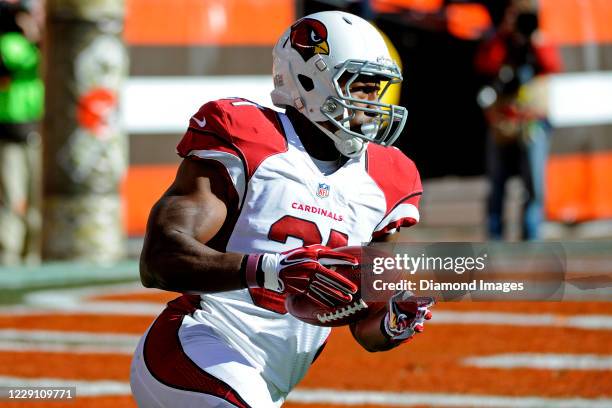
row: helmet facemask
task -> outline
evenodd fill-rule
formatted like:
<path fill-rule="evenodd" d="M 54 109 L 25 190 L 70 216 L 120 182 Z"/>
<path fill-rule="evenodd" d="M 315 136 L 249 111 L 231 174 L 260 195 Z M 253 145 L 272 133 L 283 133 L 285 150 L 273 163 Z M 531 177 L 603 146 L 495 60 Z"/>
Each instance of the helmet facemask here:
<path fill-rule="evenodd" d="M 337 129 L 331 136 L 329 131 L 325 133 L 333 139 L 341 153 L 350 157 L 359 155 L 365 146 L 365 142 L 372 142 L 385 146 L 392 145 L 399 136 L 405 124 L 407 117 L 407 111 L 405 107 L 379 102 L 391 85 L 401 83 L 402 77 L 399 69 L 394 62 L 386 60 L 382 63 L 360 60 L 348 60 L 338 67 L 333 79 L 333 85 L 337 96 L 330 96 L 321 107 L 321 112 L 327 119 L 331 125 Z M 383 85 L 378 94 L 377 100 L 354 98 L 351 93 L 351 86 L 357 81 L 380 81 Z M 360 124 L 357 128 L 351 126 L 351 122 L 359 112 L 363 112 L 370 120 Z M 324 128 L 318 124 L 318 128 Z"/>

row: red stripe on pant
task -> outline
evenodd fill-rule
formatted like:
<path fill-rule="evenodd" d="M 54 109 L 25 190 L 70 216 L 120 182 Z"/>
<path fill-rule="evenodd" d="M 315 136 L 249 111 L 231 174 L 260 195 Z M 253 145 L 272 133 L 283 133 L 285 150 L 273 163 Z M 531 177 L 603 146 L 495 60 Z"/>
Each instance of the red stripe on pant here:
<path fill-rule="evenodd" d="M 172 388 L 204 393 L 224 399 L 239 408 L 250 408 L 248 404 L 227 384 L 215 377 L 207 373 L 199 367 L 185 354 L 180 343 L 178 332 L 184 316 L 191 313 L 198 307 L 200 296 L 184 295 L 167 304 L 168 306 L 155 321 L 150 330 L 145 341 L 144 350 L 144 357 L 146 365 L 151 374 L 160 382 Z"/>

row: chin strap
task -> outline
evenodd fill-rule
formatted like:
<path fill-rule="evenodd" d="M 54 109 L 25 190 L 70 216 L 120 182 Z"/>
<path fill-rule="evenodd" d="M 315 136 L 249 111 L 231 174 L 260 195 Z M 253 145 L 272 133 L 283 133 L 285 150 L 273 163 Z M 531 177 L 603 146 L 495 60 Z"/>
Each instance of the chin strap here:
<path fill-rule="evenodd" d="M 324 127 L 316 122 L 312 122 L 325 134 L 334 142 L 337 149 L 344 156 L 350 158 L 359 157 L 364 152 L 367 145 L 367 142 L 359 138 L 345 135 L 340 129 L 334 133 Z"/>

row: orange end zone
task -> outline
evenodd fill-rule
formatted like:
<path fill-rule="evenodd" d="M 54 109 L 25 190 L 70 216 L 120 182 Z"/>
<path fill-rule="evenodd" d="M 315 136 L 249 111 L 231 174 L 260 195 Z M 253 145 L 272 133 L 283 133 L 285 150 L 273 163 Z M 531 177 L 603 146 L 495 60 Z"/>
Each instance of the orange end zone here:
<path fill-rule="evenodd" d="M 68 353 L 29 352 L 13 351 L 8 352 L 0 351 L 0 376 L 7 376 L 31 378 L 53 378 L 87 380 L 116 380 L 127 381 L 129 377 L 129 369 L 132 355 Z"/>
<path fill-rule="evenodd" d="M 294 19 L 294 2 L 289 0 L 261 0 L 257 1 L 227 0 L 215 1 L 189 0 L 127 0 L 124 39 L 132 45 L 273 45 L 282 32 Z"/>
<path fill-rule="evenodd" d="M 120 333 L 127 334 L 142 335 L 153 321 L 155 316 L 122 316 L 90 314 L 54 314 L 50 312 L 47 314 L 43 313 L 36 315 L 0 315 L 0 329 L 39 330 L 44 330 L 74 332 L 109 333 Z"/>
<path fill-rule="evenodd" d="M 23 408 L 24 406 L 28 408 L 137 408 L 137 405 L 131 396 L 115 396 L 93 397 L 84 397 L 77 394 L 77 398 L 69 402 L 57 401 L 47 402 L 43 401 L 37 402 L 33 401 L 23 402 L 14 402 L 2 401 L 1 408 Z"/>
<path fill-rule="evenodd" d="M 492 355 L 502 353 L 555 353 L 608 355 L 612 341 L 612 333 L 608 330 L 582 330 L 578 333 L 571 328 L 444 324 L 427 326 L 425 333 L 404 346 L 386 353 L 368 353 L 358 346 L 345 327 L 334 330 L 325 351 L 300 384 L 301 388 L 322 388 L 342 390 L 362 390 L 400 392 L 446 393 L 493 395 L 522 397 L 533 396 L 557 398 L 608 398 L 612 395 L 608 385 L 612 382 L 612 371 L 558 369 L 526 369 L 476 368 L 464 365 L 465 357 Z M 75 379 L 90 381 L 109 380 L 126 382 L 129 374 L 130 355 L 108 355 L 12 351 L 1 351 L 0 356 L 0 376 Z M 63 330 L 141 333 L 153 317 L 42 314 L 35 316 L 0 316 L 0 328 Z M 586 306 L 573 314 L 610 313 L 611 303 L 526 303 L 497 302 L 493 303 L 446 303 L 435 306 L 440 309 L 460 309 L 499 310 L 514 306 L 524 312 L 543 312 L 564 313 L 567 308 Z M 72 403 L 32 403 L 27 405 L 41 408 L 52 407 L 125 408 L 136 406 L 129 396 L 117 397 L 80 397 Z M 323 408 L 345 405 L 287 403 L 285 407 Z M 393 375 L 367 375 L 373 372 L 385 372 Z M 373 404 L 358 406 L 354 408 L 378 407 Z M 3 400 L 2 406 L 15 407 L 23 405 L 5 405 Z"/>
<path fill-rule="evenodd" d="M 155 289 L 147 289 L 143 288 L 142 291 L 126 293 L 105 295 L 88 297 L 88 300 L 99 301 L 118 301 L 130 303 L 131 302 L 145 302 L 165 304 L 182 295 L 180 293 L 164 291 Z"/>
<path fill-rule="evenodd" d="M 475 368 L 462 364 L 463 358 L 503 353 L 540 353 L 609 354 L 612 334 L 601 331 L 583 331 L 578 337 L 574 330 L 561 328 L 527 328 L 508 326 L 460 325 L 429 325 L 423 335 L 419 335 L 412 341 L 392 351 L 374 354 L 366 352 L 357 345 L 346 328 L 334 330 L 325 350 L 299 385 L 308 388 L 324 388 L 361 390 L 479 394 L 488 395 L 562 397 L 607 397 L 612 395 L 608 385 L 612 378 L 612 371 L 558 370 Z M 367 373 L 393 373 L 393 375 L 372 376 Z"/>

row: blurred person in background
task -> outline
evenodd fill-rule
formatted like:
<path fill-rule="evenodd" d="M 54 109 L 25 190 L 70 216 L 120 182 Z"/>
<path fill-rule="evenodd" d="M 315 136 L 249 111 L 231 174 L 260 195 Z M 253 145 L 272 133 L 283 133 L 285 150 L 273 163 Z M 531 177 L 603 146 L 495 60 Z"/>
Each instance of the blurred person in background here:
<path fill-rule="evenodd" d="M 489 240 L 501 240 L 504 236 L 503 206 L 506 182 L 513 175 L 518 173 L 524 187 L 524 196 L 522 219 L 522 240 L 534 240 L 539 238 L 539 228 L 543 218 L 543 203 L 544 173 L 548 151 L 551 126 L 547 118 L 547 82 L 546 75 L 560 71 L 561 63 L 559 52 L 554 46 L 545 43 L 538 29 L 537 4 L 532 0 L 510 0 L 502 20 L 493 34 L 480 45 L 475 61 L 477 71 L 484 76 L 486 84 L 478 94 L 478 102 L 483 109 L 489 128 L 487 140 L 487 174 L 490 188 L 487 206 L 487 231 Z"/>
<path fill-rule="evenodd" d="M 40 194 L 40 142 L 39 125 L 43 110 L 44 91 L 39 72 L 40 60 L 40 53 L 37 45 L 40 38 L 39 23 L 30 10 L 40 6 L 37 2 L 13 1 L 0 1 L 0 264 L 37 263 L 40 258 L 40 247 L 39 242 L 41 219 L 39 208 Z"/>

